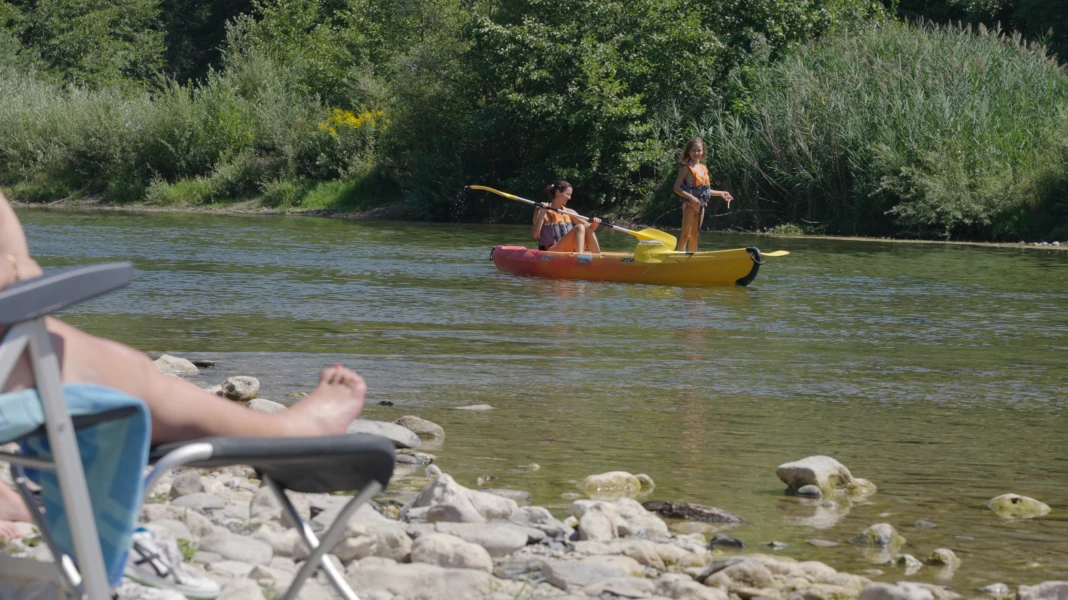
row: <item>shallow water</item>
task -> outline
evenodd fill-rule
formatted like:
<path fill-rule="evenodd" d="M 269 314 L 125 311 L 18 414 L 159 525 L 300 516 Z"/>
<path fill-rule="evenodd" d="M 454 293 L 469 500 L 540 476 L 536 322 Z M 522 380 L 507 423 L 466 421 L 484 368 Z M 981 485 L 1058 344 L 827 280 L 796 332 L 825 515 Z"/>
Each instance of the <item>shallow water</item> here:
<path fill-rule="evenodd" d="M 729 532 L 755 549 L 774 539 L 790 545 L 777 554 L 817 560 L 851 572 L 880 567 L 887 581 L 905 578 L 901 569 L 871 564 L 849 540 L 873 522 L 891 522 L 910 542 L 904 550 L 923 560 L 936 547 L 951 547 L 964 562 L 954 575 L 927 566 L 909 579 L 946 583 L 965 593 L 997 580 L 1013 585 L 1068 577 L 1068 375 L 1068 252 L 703 234 L 702 249 L 748 246 L 790 250 L 790 256 L 769 260 L 751 287 L 683 288 L 520 278 L 497 273 L 488 257 L 493 244 L 527 242 L 528 227 L 394 223 L 282 217 L 50 212 L 20 209 L 34 253 L 46 268 L 131 259 L 137 271 L 130 287 L 67 312 L 65 319 L 93 333 L 114 338 L 153 354 L 167 352 L 219 361 L 196 380 L 205 385 L 242 373 L 261 379 L 263 397 L 286 402 L 286 393 L 311 390 L 319 369 L 341 362 L 365 375 L 371 390 L 365 417 L 389 420 L 412 413 L 442 424 L 448 434 L 437 464 L 471 488 L 480 476 L 497 477 L 490 485 L 523 489 L 562 515 L 578 482 L 588 474 L 617 470 L 650 474 L 658 484 L 650 499 L 698 502 L 736 512 L 749 522 Z M 775 466 L 813 454 L 830 454 L 880 488 L 869 500 L 829 511 L 783 495 Z M 1032 496 L 1054 507 L 1049 517 L 1030 521 L 1003 521 L 984 508 L 985 501 L 1006 491 Z M 603 233 L 605 249 L 627 249 L 630 236 Z M 818 548 L 805 543 L 814 537 L 840 542 L 838 547 Z M 453 409 L 483 402 L 495 410 L 476 413 Z M 913 526 L 920 518 L 938 524 L 931 530 Z"/>

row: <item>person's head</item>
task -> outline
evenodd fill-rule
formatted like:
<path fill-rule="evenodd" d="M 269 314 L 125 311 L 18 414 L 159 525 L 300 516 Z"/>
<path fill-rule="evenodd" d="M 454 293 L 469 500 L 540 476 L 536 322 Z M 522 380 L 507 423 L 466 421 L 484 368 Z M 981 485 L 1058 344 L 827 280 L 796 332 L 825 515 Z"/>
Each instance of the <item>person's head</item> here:
<path fill-rule="evenodd" d="M 551 202 L 552 201 L 557 201 L 561 203 L 565 203 L 570 199 L 573 189 L 571 185 L 566 181 L 560 180 L 546 186 L 546 192 Z"/>
<path fill-rule="evenodd" d="M 686 144 L 680 157 L 680 162 L 699 162 L 704 158 L 706 153 L 705 148 L 705 144 L 702 138 L 698 137 L 692 137 Z"/>

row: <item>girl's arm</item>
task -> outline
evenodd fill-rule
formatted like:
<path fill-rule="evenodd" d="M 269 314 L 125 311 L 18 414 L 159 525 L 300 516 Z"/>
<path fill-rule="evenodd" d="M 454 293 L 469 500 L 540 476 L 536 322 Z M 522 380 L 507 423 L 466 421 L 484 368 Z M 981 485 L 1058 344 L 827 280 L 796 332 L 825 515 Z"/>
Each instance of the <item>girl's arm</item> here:
<path fill-rule="evenodd" d="M 674 192 L 687 201 L 696 204 L 700 204 L 699 200 L 691 194 L 683 190 L 681 186 L 685 183 L 686 179 L 689 174 L 689 171 L 685 165 L 680 165 L 677 178 L 673 188 Z"/>
<path fill-rule="evenodd" d="M 591 230 L 596 230 L 601 221 L 601 219 L 595 217 L 587 219 L 582 217 L 577 213 L 571 209 L 565 207 L 563 210 L 571 219 L 573 223 L 583 223 L 590 226 Z"/>
<path fill-rule="evenodd" d="M 720 196 L 727 204 L 729 208 L 730 203 L 733 199 L 732 195 L 726 191 L 719 191 L 713 190 L 710 192 L 710 194 Z"/>

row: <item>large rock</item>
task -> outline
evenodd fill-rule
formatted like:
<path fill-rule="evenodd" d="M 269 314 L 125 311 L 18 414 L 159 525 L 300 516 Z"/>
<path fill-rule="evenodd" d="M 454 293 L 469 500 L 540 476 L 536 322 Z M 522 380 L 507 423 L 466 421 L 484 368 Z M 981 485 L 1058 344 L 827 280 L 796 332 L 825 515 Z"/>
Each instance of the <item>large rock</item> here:
<path fill-rule="evenodd" d="M 867 494 L 875 491 L 875 486 L 866 480 L 853 477 L 848 468 L 833 458 L 827 456 L 818 455 L 807 457 L 801 460 L 782 464 L 776 470 L 777 475 L 787 486 L 787 493 L 797 493 L 801 488 L 811 485 L 820 489 L 824 495 L 840 492 L 855 494 Z"/>
<path fill-rule="evenodd" d="M 498 558 L 506 556 L 527 545 L 529 537 L 525 531 L 518 526 L 506 524 L 500 522 L 483 524 L 472 523 L 439 522 L 434 525 L 437 532 L 455 536 L 465 541 L 476 544 L 484 548 L 491 557 Z"/>
<path fill-rule="evenodd" d="M 1004 518 L 1013 518 L 1026 519 L 1044 516 L 1050 512 L 1050 507 L 1044 503 L 1029 497 L 1009 493 L 996 497 L 987 502 L 987 506 L 994 512 Z"/>
<path fill-rule="evenodd" d="M 178 375 L 185 374 L 195 374 L 200 371 L 192 362 L 186 359 L 172 356 L 167 354 L 162 354 L 154 363 L 159 372 L 165 374 L 174 374 Z"/>
<path fill-rule="evenodd" d="M 601 541 L 608 541 L 619 537 L 618 524 L 620 520 L 613 507 L 609 504 L 602 502 L 598 502 L 587 508 L 579 519 L 578 531 L 580 540 Z"/>
<path fill-rule="evenodd" d="M 472 569 L 488 573 L 492 572 L 493 564 L 492 559 L 486 549 L 478 545 L 449 534 L 436 533 L 421 536 L 414 542 L 411 552 L 411 559 L 413 563 L 425 563 L 447 568 Z"/>
<path fill-rule="evenodd" d="M 517 508 L 508 519 L 517 524 L 538 529 L 555 538 L 568 538 L 574 530 L 557 519 L 546 508 L 538 506 L 526 506 Z"/>
<path fill-rule="evenodd" d="M 594 556 L 578 561 L 548 560 L 542 566 L 542 575 L 548 583 L 564 591 L 575 590 L 610 579 L 622 577 L 640 576 L 643 572 L 641 567 L 635 560 L 622 556 Z"/>
<path fill-rule="evenodd" d="M 518 509 L 518 505 L 512 500 L 466 488 L 460 485 L 449 475 L 442 473 L 432 482 L 424 488 L 414 500 L 403 508 L 400 515 L 403 520 L 414 522 L 483 522 L 490 519 L 507 519 Z"/>
<path fill-rule="evenodd" d="M 397 419 L 394 423 L 410 430 L 421 438 L 437 440 L 444 439 L 445 435 L 444 429 L 440 426 L 432 422 L 416 416 L 406 415 Z"/>
<path fill-rule="evenodd" d="M 382 436 L 390 439 L 397 448 L 415 448 L 421 443 L 420 437 L 411 430 L 394 423 L 362 419 L 358 419 L 351 422 L 348 427 L 348 433 L 364 433 Z"/>
<path fill-rule="evenodd" d="M 1068 600 L 1068 581 L 1048 581 L 1032 586 L 1020 585 L 1017 596 L 1018 600 Z"/>
<path fill-rule="evenodd" d="M 248 376 L 235 376 L 227 379 L 221 383 L 216 394 L 234 401 L 241 402 L 246 402 L 255 399 L 260 389 L 260 382 L 256 378 Z"/>
<path fill-rule="evenodd" d="M 169 497 L 172 499 L 191 494 L 200 493 L 204 492 L 205 488 L 200 476 L 195 470 L 185 470 L 175 476 L 169 492 Z"/>
<path fill-rule="evenodd" d="M 259 398 L 255 398 L 250 400 L 247 406 L 251 409 L 258 412 L 266 414 L 274 414 L 284 412 L 288 408 L 284 405 L 274 401 Z"/>
<path fill-rule="evenodd" d="M 728 594 L 722 590 L 702 585 L 685 576 L 677 574 L 666 574 L 656 581 L 656 594 L 677 600 L 728 600 Z"/>

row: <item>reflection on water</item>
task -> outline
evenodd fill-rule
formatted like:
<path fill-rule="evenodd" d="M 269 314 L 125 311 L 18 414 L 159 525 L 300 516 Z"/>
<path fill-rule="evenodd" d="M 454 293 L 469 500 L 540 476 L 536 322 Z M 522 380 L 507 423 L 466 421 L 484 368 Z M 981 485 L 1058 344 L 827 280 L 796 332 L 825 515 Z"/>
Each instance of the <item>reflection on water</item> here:
<path fill-rule="evenodd" d="M 488 255 L 493 244 L 526 242 L 527 228 L 164 214 L 59 213 L 22 210 L 33 251 L 47 267 L 131 259 L 137 268 L 135 284 L 66 314 L 76 325 L 145 350 L 214 358 L 219 365 L 196 378 L 204 385 L 237 373 L 260 377 L 265 397 L 284 401 L 288 392 L 309 390 L 319 369 L 341 361 L 365 374 L 371 389 L 367 417 L 391 420 L 410 412 L 440 423 L 449 435 L 438 453 L 442 468 L 473 488 L 479 476 L 498 476 L 493 485 L 531 490 L 537 503 L 563 510 L 585 475 L 617 469 L 652 475 L 657 499 L 706 503 L 740 514 L 749 522 L 730 532 L 753 547 L 776 539 L 790 545 L 777 553 L 827 562 L 838 569 L 869 569 L 873 566 L 849 540 L 872 523 L 890 522 L 910 541 L 904 550 L 922 559 L 938 546 L 952 548 L 964 561 L 955 574 L 924 567 L 911 578 L 951 584 L 963 592 L 997 580 L 1016 585 L 1068 575 L 1068 455 L 1064 454 L 1068 341 L 1068 252 L 704 235 L 704 248 L 749 246 L 792 251 L 789 257 L 770 258 L 751 287 L 683 288 L 520 278 L 496 273 Z M 878 493 L 861 501 L 831 504 L 784 496 L 774 467 L 813 454 L 831 455 L 880 487 Z M 1033 521 L 1001 521 L 983 507 L 986 500 L 1007 491 L 1033 496 L 1054 507 L 1049 517 Z M 605 232 L 605 250 L 626 250 L 634 239 Z M 452 408 L 484 402 L 496 410 L 473 413 Z M 826 549 L 805 543 L 816 537 L 840 543 Z M 903 578 L 904 570 L 886 565 L 884 579 Z M 915 527 L 922 518 L 938 527 Z"/>

